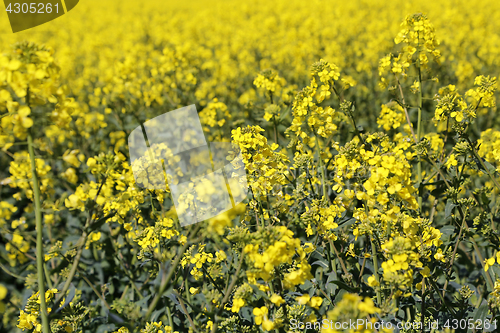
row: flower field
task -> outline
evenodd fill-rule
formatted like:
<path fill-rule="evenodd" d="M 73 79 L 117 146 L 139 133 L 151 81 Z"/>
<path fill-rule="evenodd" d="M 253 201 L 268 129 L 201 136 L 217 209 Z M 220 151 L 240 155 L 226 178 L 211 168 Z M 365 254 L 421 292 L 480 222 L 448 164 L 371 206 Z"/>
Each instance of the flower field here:
<path fill-rule="evenodd" d="M 85 0 L 67 14 L 39 27 L 13 34 L 2 21 L 0 30 L 0 332 L 197 333 L 322 332 L 432 332 L 424 327 L 438 322 L 433 332 L 496 332 L 500 322 L 500 119 L 496 116 L 500 62 L 500 2 L 491 0 L 381 1 L 261 1 L 196 0 L 181 3 L 173 1 Z M 147 189 L 137 185 L 128 145 L 130 132 L 154 117 L 195 103 L 207 142 L 228 142 L 243 158 L 249 195 L 233 209 L 198 223 L 181 227 L 169 184 L 165 189 Z"/>

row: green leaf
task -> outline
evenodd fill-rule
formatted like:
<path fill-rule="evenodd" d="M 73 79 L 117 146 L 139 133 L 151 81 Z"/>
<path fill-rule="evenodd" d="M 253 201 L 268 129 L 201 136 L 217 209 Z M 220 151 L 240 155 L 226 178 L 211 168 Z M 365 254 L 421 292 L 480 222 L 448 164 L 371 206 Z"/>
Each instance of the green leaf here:
<path fill-rule="evenodd" d="M 115 215 L 116 215 L 116 211 L 112 211 L 112 212 L 100 218 L 89 226 L 89 231 L 94 231 L 100 229 L 100 228 L 107 220 Z"/>
<path fill-rule="evenodd" d="M 474 323 L 478 320 L 480 320 L 482 326 L 483 322 L 484 323 L 486 318 L 488 314 L 488 306 L 487 304 L 483 304 L 475 310 L 473 314 L 473 317 Z M 473 333 L 473 331 L 472 329 L 468 329 L 467 333 Z"/>
<path fill-rule="evenodd" d="M 316 265 L 318 265 L 325 268 L 328 268 L 328 264 L 326 262 L 319 260 L 316 261 L 311 264 L 311 266 Z"/>
<path fill-rule="evenodd" d="M 341 281 L 337 280 L 333 281 L 330 282 L 333 283 L 337 285 L 343 289 L 348 291 L 352 293 L 356 293 L 359 292 L 359 288 L 354 288 L 349 286 L 345 283 Z"/>
<path fill-rule="evenodd" d="M 455 226 L 451 225 L 446 225 L 440 229 L 440 231 L 444 236 L 448 237 L 454 234 L 455 230 Z"/>
<path fill-rule="evenodd" d="M 447 202 L 445 208 L 445 220 L 446 220 L 450 217 L 453 210 L 457 205 L 454 204 L 451 200 L 447 200 Z"/>
<path fill-rule="evenodd" d="M 63 305 L 57 309 L 56 313 L 60 311 L 65 307 L 74 299 L 76 291 L 76 289 L 73 283 L 72 284 L 71 282 L 68 296 L 66 296 L 65 301 Z"/>
<path fill-rule="evenodd" d="M 483 167 L 481 163 L 477 162 L 477 165 L 479 169 L 483 171 L 487 171 L 491 173 L 492 174 L 496 171 L 496 167 L 492 165 L 492 164 L 488 162 L 484 159 L 482 159 L 482 161 L 486 167 L 487 169 L 487 170 Z"/>

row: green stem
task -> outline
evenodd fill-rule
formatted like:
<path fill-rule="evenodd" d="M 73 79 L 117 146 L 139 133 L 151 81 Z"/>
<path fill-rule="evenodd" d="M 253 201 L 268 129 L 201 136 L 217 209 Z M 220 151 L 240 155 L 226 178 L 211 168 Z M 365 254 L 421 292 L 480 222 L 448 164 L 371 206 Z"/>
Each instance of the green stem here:
<path fill-rule="evenodd" d="M 378 263 L 377 254 L 375 246 L 371 237 L 369 237 L 370 239 L 372 255 L 373 259 L 374 269 L 374 275 L 377 282 L 380 286 L 380 281 L 378 273 L 379 268 Z M 380 307 L 381 304 L 381 297 L 380 292 L 377 288 L 376 290 L 377 302 Z"/>
<path fill-rule="evenodd" d="M 106 301 L 102 294 L 100 294 L 96 288 L 92 283 L 86 276 L 82 274 L 82 279 L 86 280 L 85 281 L 91 288 L 100 300 L 101 300 L 108 310 L 111 310 L 111 308 L 109 304 Z"/>
<path fill-rule="evenodd" d="M 356 134 L 360 140 L 362 144 L 365 144 L 365 142 L 358 128 L 354 117 L 352 113 L 352 110 L 348 109 L 347 111 L 352 123 Z M 354 108 L 354 105 L 351 107 Z"/>
<path fill-rule="evenodd" d="M 443 289 L 442 293 L 444 298 L 446 292 L 449 281 L 448 275 L 449 277 L 452 273 L 453 265 L 458 247 L 460 243 L 461 237 L 464 230 L 464 226 L 466 225 L 466 215 L 464 214 L 462 221 L 462 222 L 454 249 L 452 253 L 452 254 L 446 279 Z"/>
<path fill-rule="evenodd" d="M 173 321 L 170 309 L 170 305 L 167 304 L 166 309 L 166 311 L 168 319 L 169 326 L 172 328 L 174 327 L 173 322 Z"/>
<path fill-rule="evenodd" d="M 421 134 L 422 128 L 421 129 L 422 108 L 422 90 L 423 92 L 422 81 L 420 63 L 420 53 L 418 53 L 418 77 L 419 83 L 418 108 L 417 131 L 417 142 L 420 143 L 421 139 Z M 420 187 L 422 180 L 422 171 L 421 158 L 419 155 L 418 160 L 417 168 L 418 178 L 418 183 Z M 418 201 L 419 211 L 422 212 L 422 196 L 419 190 L 418 195 Z"/>
<path fill-rule="evenodd" d="M 323 199 L 325 203 L 329 203 L 329 198 L 327 193 L 326 184 L 326 176 L 320 149 L 319 145 L 319 141 L 318 137 L 316 133 L 314 133 L 315 135 L 316 145 L 321 171 L 322 183 Z"/>
<path fill-rule="evenodd" d="M 184 281 L 185 286 L 185 290 L 186 298 L 189 304 L 191 304 L 191 299 L 190 295 L 188 277 L 186 277 Z"/>
<path fill-rule="evenodd" d="M 50 329 L 45 298 L 44 260 L 43 239 L 43 230 L 40 197 L 40 192 L 37 174 L 36 171 L 36 164 L 33 143 L 33 138 L 30 130 L 28 133 L 28 148 L 30 159 L 32 176 L 34 199 L 37 238 L 36 245 L 36 254 L 37 272 L 39 289 L 40 303 L 40 315 L 42 319 L 42 333 L 50 333 Z"/>
<path fill-rule="evenodd" d="M 484 270 L 484 260 L 475 240 L 474 240 L 473 236 L 469 236 L 469 238 L 473 245 L 475 251 L 481 262 L 481 264 Z M 434 167 L 436 168 L 443 179 L 448 189 L 452 189 L 451 188 L 450 184 L 446 181 L 446 179 L 438 166 L 431 160 L 430 160 Z M 488 285 L 491 291 L 494 287 L 494 284 L 489 273 L 485 271 L 485 274 Z M 465 215 L 460 206 L 457 207 L 457 208 L 463 220 Z M 467 224 L 462 223 L 467 233 L 470 233 L 470 230 Z"/>
<path fill-rule="evenodd" d="M 328 263 L 330 267 L 329 266 L 330 271 L 335 273 L 335 278 L 337 278 L 336 265 L 335 259 L 332 259 L 331 256 L 331 248 L 330 251 L 326 251 L 328 259 Z"/>
<path fill-rule="evenodd" d="M 44 264 L 43 266 L 44 270 L 45 277 L 48 285 L 49 289 L 53 289 L 53 287 L 51 279 L 47 268 L 47 265 Z"/>
<path fill-rule="evenodd" d="M 9 271 L 5 266 L 0 263 L 0 267 L 4 272 L 5 270 L 5 273 L 15 278 L 22 280 L 24 283 L 26 279 L 23 277 L 14 273 Z"/>
<path fill-rule="evenodd" d="M 340 256 L 340 255 L 335 246 L 332 240 L 330 239 L 328 239 L 331 249 L 329 249 L 334 251 L 336 256 L 339 260 L 341 267 L 343 271 L 346 276 L 350 274 L 349 273 L 343 260 Z"/>
<path fill-rule="evenodd" d="M 436 292 L 441 300 L 443 305 L 447 308 L 449 312 L 455 315 L 456 315 L 455 311 L 454 310 L 445 300 L 443 296 L 440 292 L 434 280 L 430 276 L 426 278 L 430 283 L 435 292 Z"/>
<path fill-rule="evenodd" d="M 112 246 L 117 258 L 119 263 L 125 274 L 128 277 L 131 284 L 133 288 L 136 292 L 140 299 L 144 298 L 144 297 L 139 290 L 134 282 L 134 278 L 132 272 L 131 272 L 127 269 L 125 264 L 122 259 L 124 259 L 120 251 L 119 253 L 118 245 L 116 244 L 116 240 L 113 238 L 111 226 L 108 223 L 108 227 L 110 232 L 110 238 Z"/>
<path fill-rule="evenodd" d="M 156 306 L 160 300 L 173 276 L 186 250 L 189 245 L 189 243 L 187 240 L 184 245 L 180 249 L 177 254 L 176 258 L 172 264 L 169 272 L 162 280 L 159 290 L 152 301 L 149 306 L 146 314 L 143 319 L 146 321 L 148 321 L 150 317 Z M 192 231 L 191 235 L 196 235 L 199 229 L 201 228 L 200 222 L 196 227 L 190 228 Z"/>
<path fill-rule="evenodd" d="M 179 303 L 186 316 L 188 320 L 191 325 L 192 330 L 196 333 L 198 333 L 197 329 L 196 331 L 196 326 L 188 312 L 186 308 L 182 299 L 182 298 L 178 292 L 179 291 L 174 290 L 174 293 L 177 297 L 179 301 Z"/>
<path fill-rule="evenodd" d="M 242 249 L 238 266 L 232 280 L 225 293 L 224 292 L 224 297 L 217 312 L 214 315 L 213 325 L 212 328 L 211 333 L 215 333 L 217 332 L 218 322 L 218 316 L 224 308 L 225 303 L 227 302 L 232 291 L 235 286 L 237 281 L 239 277 L 239 275 L 244 259 L 244 250 Z"/>
<path fill-rule="evenodd" d="M 350 119 L 354 128 L 356 134 L 360 140 L 362 144 L 365 144 L 364 140 L 361 135 L 360 131 L 359 131 L 353 115 L 352 112 L 354 109 L 354 104 L 352 104 L 351 108 L 353 109 L 352 110 L 348 108 L 347 111 L 348 116 Z M 339 99 L 340 103 L 342 103 L 344 102 L 344 98 L 339 94 L 335 86 L 335 82 L 333 81 L 332 80 L 331 85 L 334 93 Z"/>
<path fill-rule="evenodd" d="M 422 280 L 421 297 L 422 302 L 421 307 L 421 319 L 420 317 L 421 325 L 421 332 L 424 333 L 425 315 L 425 282 L 426 278 L 424 276 Z"/>
<path fill-rule="evenodd" d="M 500 189 L 500 185 L 494 177 L 490 172 L 484 163 L 482 159 L 478 154 L 476 150 L 473 145 L 468 136 L 466 136 L 466 140 L 467 140 L 476 159 L 478 159 L 480 163 L 485 170 L 486 172 L 497 188 L 499 191 Z"/>
<path fill-rule="evenodd" d="M 474 240 L 472 236 L 470 238 L 472 242 L 474 248 L 479 259 L 485 275 L 488 286 L 490 288 L 490 292 L 494 290 L 494 284 L 489 273 L 485 270 L 484 259 L 475 240 Z"/>
<path fill-rule="evenodd" d="M 399 80 L 395 74 L 396 81 L 397 79 L 398 87 L 400 92 L 401 98 L 401 104 L 405 113 L 405 116 L 410 129 L 410 130 L 416 144 L 418 142 L 417 137 L 416 137 L 414 132 L 413 125 L 410 120 L 408 111 L 407 109 L 405 100 L 404 95 L 401 84 L 400 84 Z"/>

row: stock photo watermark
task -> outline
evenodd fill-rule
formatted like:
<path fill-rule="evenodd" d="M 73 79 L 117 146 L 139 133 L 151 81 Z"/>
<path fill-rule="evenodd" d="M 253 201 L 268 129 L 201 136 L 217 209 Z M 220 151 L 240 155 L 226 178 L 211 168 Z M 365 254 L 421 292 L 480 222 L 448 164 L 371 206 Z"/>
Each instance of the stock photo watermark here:
<path fill-rule="evenodd" d="M 4 0 L 5 10 L 7 14 L 12 31 L 14 33 L 29 29 L 51 21 L 65 14 L 74 8 L 79 2 L 79 0 L 32 0 L 28 1 L 24 0 Z"/>
<path fill-rule="evenodd" d="M 443 321 L 437 320 L 431 320 L 424 323 L 419 321 L 405 322 L 404 321 L 395 323 L 388 321 L 377 321 L 359 318 L 354 320 L 350 319 L 342 322 L 325 319 L 313 322 L 302 322 L 295 319 L 290 319 L 290 328 L 292 331 L 321 330 L 383 330 L 392 330 L 396 332 L 403 330 L 424 330 L 427 332 L 442 329 L 462 330 L 466 329 L 484 332 L 492 332 L 497 330 L 497 320 L 479 319 L 450 319 Z"/>
<path fill-rule="evenodd" d="M 208 219 L 233 208 L 247 197 L 247 185 L 246 174 L 241 154 L 228 142 L 207 142 L 205 138 L 199 117 L 195 105 L 190 105 L 161 115 L 145 122 L 132 131 L 128 139 L 131 164 L 136 183 L 139 187 L 152 190 L 169 190 L 171 194 L 181 227 Z"/>

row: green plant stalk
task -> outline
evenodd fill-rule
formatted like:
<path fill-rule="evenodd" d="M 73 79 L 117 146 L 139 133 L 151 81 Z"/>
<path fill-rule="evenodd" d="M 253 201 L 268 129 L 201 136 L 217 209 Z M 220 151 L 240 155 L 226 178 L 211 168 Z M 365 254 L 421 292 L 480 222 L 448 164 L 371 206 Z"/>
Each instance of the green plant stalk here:
<path fill-rule="evenodd" d="M 24 282 L 25 282 L 26 279 L 23 277 L 14 273 L 9 271 L 5 266 L 0 263 L 0 269 L 1 269 L 7 274 L 15 278 L 19 279 Z"/>
<path fill-rule="evenodd" d="M 179 264 L 184 253 L 189 245 L 187 240 L 185 243 L 177 253 L 176 258 L 172 264 L 169 272 L 167 276 L 162 279 L 160 287 L 158 292 L 152 301 L 149 306 L 146 314 L 143 319 L 144 321 L 148 321 L 157 304 L 164 293 L 175 272 L 177 267 Z M 192 231 L 191 235 L 196 235 L 198 231 L 201 227 L 201 223 L 197 223 L 199 224 L 195 227 L 189 229 Z"/>
<path fill-rule="evenodd" d="M 37 239 L 36 244 L 36 256 L 37 272 L 40 301 L 40 315 L 42 319 L 42 333 L 50 333 L 50 329 L 46 304 L 45 299 L 45 281 L 44 276 L 45 272 L 44 267 L 43 233 L 42 218 L 40 200 L 40 192 L 37 174 L 36 171 L 36 164 L 33 143 L 33 138 L 30 131 L 28 131 L 28 148 L 30 159 L 32 176 L 35 212 Z"/>
<path fill-rule="evenodd" d="M 274 129 L 275 143 L 279 145 L 278 139 L 277 128 L 276 115 L 274 115 L 273 118 Z"/>
<path fill-rule="evenodd" d="M 340 256 L 340 255 L 335 246 L 332 240 L 330 239 L 328 239 L 330 246 L 330 251 L 332 250 L 334 251 L 337 258 L 338 258 L 341 265 L 341 267 L 345 275 L 347 276 L 349 273 L 344 262 Z"/>
<path fill-rule="evenodd" d="M 211 333 L 215 333 L 217 332 L 218 322 L 218 316 L 223 309 L 225 304 L 228 300 L 234 287 L 236 284 L 244 259 L 244 250 L 243 248 L 240 255 L 240 259 L 236 271 L 230 284 L 227 288 L 218 310 L 214 315 L 212 329 L 211 328 Z"/>
<path fill-rule="evenodd" d="M 270 280 L 272 281 L 268 282 L 268 285 L 270 289 L 271 295 L 275 294 L 274 286 L 273 285 L 273 281 L 275 280 Z"/>
<path fill-rule="evenodd" d="M 430 283 L 434 290 L 438 295 L 441 300 L 443 305 L 447 308 L 449 312 L 454 314 L 455 316 L 456 314 L 454 310 L 445 300 L 443 296 L 440 292 L 434 280 L 429 276 L 427 279 Z"/>
<path fill-rule="evenodd" d="M 330 251 L 326 251 L 328 259 L 328 263 L 330 267 L 330 271 L 335 272 L 335 277 L 337 278 L 336 268 L 336 264 L 335 259 L 332 259 L 331 256 L 331 249 Z"/>
<path fill-rule="evenodd" d="M 421 298 L 422 302 L 421 307 L 421 319 L 420 317 L 421 325 L 421 332 L 424 333 L 425 315 L 425 282 L 426 278 L 424 276 L 422 280 L 422 284 L 421 293 L 422 293 Z"/>
<path fill-rule="evenodd" d="M 109 304 L 106 301 L 102 294 L 100 294 L 92 283 L 86 276 L 82 274 L 82 278 L 91 288 L 97 296 L 102 302 L 106 307 L 109 310 L 111 310 L 111 308 Z"/>
<path fill-rule="evenodd" d="M 316 288 L 321 292 L 330 303 L 333 306 L 335 306 L 334 302 L 331 299 L 326 293 L 319 285 L 312 280 L 311 281 L 312 283 L 315 287 Z"/>
<path fill-rule="evenodd" d="M 259 209 L 260 207 L 260 217 L 262 221 L 262 227 L 266 226 L 265 225 L 264 223 L 265 219 L 264 211 L 262 203 L 260 198 L 260 194 L 257 198 Z"/>
<path fill-rule="evenodd" d="M 472 242 L 474 248 L 479 258 L 481 266 L 483 269 L 486 279 L 488 285 L 490 289 L 490 291 L 493 291 L 494 289 L 494 284 L 489 273 L 485 270 L 484 259 L 481 254 L 477 244 L 471 235 L 470 239 Z"/>
<path fill-rule="evenodd" d="M 221 288 L 214 280 L 210 275 L 209 273 L 203 265 L 202 264 L 202 269 L 204 273 L 205 276 L 208 277 L 208 278 L 212 284 L 222 295 L 222 296 L 226 296 L 224 294 L 224 292 Z"/>
<path fill-rule="evenodd" d="M 47 267 L 47 265 L 43 265 L 45 277 L 46 278 L 49 289 L 53 289 L 52 281 L 51 280 Z"/>
<path fill-rule="evenodd" d="M 421 129 L 422 107 L 422 82 L 420 60 L 420 53 L 418 53 L 418 67 L 417 65 L 418 71 L 419 88 L 418 101 L 418 107 L 417 130 L 417 140 L 419 144 L 421 140 L 421 135 L 422 127 Z M 422 182 L 422 167 L 421 158 L 419 155 L 417 167 L 418 179 L 419 188 Z M 422 212 L 422 196 L 419 190 L 418 197 L 418 201 L 419 211 Z"/>
<path fill-rule="evenodd" d="M 181 297 L 179 293 L 174 289 L 174 293 L 177 297 L 179 301 L 179 303 L 187 318 L 191 325 L 192 330 L 196 333 L 198 333 L 196 326 L 188 312 Z"/>
<path fill-rule="evenodd" d="M 319 141 L 318 137 L 316 133 L 314 133 L 315 135 L 316 145 L 318 156 L 319 161 L 321 170 L 322 183 L 323 199 L 326 204 L 327 202 L 328 204 L 329 200 L 327 193 L 326 184 L 326 178 L 325 171 L 322 158 L 321 159 L 321 154 L 319 146 Z"/>
<path fill-rule="evenodd" d="M 480 262 L 484 270 L 484 260 L 475 240 L 474 240 L 473 236 L 470 236 L 469 238 L 473 245 L 475 251 L 480 260 Z M 450 184 L 446 181 L 446 179 L 440 169 L 432 160 L 430 160 L 434 167 L 436 168 L 443 179 L 448 189 L 452 189 L 451 188 Z M 488 286 L 489 286 L 490 290 L 494 290 L 494 284 L 489 273 L 485 271 L 485 274 Z M 465 215 L 460 206 L 458 208 L 460 214 L 464 219 L 464 215 Z M 470 230 L 467 224 L 463 224 L 463 225 L 469 234 Z"/>
<path fill-rule="evenodd" d="M 410 307 L 406 307 L 406 317 L 407 315 L 406 321 L 409 322 L 413 321 L 412 315 L 411 314 Z"/>
<path fill-rule="evenodd" d="M 365 144 L 360 132 L 357 127 L 357 125 L 353 116 L 352 111 L 348 109 L 347 112 L 350 119 L 354 128 L 356 134 L 360 140 L 362 144 Z M 332 91 L 333 89 L 334 94 L 338 97 L 340 102 L 342 103 L 344 100 L 344 99 L 338 92 L 335 86 L 335 82 L 333 81 L 331 81 Z"/>
<path fill-rule="evenodd" d="M 85 244 L 87 236 L 87 232 L 85 230 L 77 243 L 80 243 L 76 256 L 74 257 L 73 264 L 71 268 L 62 290 L 59 294 L 59 295 L 56 299 L 54 304 L 56 308 L 59 308 L 59 305 L 66 293 L 68 291 L 72 281 L 77 271 L 78 266 L 83 250 L 83 248 Z"/>
<path fill-rule="evenodd" d="M 451 274 L 453 268 L 453 265 L 458 247 L 459 246 L 461 237 L 464 229 L 464 225 L 466 225 L 466 218 L 465 220 L 466 215 L 464 214 L 462 221 L 462 222 L 455 246 L 451 257 L 450 266 L 448 270 L 448 275 L 452 275 Z M 449 279 L 446 279 L 443 289 L 443 293 L 442 294 L 444 298 L 446 292 L 449 281 Z"/>
<path fill-rule="evenodd" d="M 418 142 L 417 137 L 416 137 L 414 132 L 413 125 L 410 120 L 405 100 L 403 91 L 400 83 L 399 80 L 395 74 L 396 81 L 397 79 L 398 87 L 400 92 L 401 98 L 401 103 L 404 110 L 406 119 L 410 129 L 415 142 L 416 143 Z"/>
<path fill-rule="evenodd" d="M 372 257 L 373 257 L 374 271 L 375 278 L 378 284 L 379 283 L 380 285 L 380 282 L 378 272 L 379 269 L 377 255 L 376 251 L 375 246 L 371 237 L 368 238 L 370 238 Z M 377 301 L 377 302 L 380 307 L 381 303 L 381 297 L 380 290 L 377 289 L 376 291 Z"/>
<path fill-rule="evenodd" d="M 469 144 L 474 155 L 476 159 L 478 159 L 480 163 L 485 170 L 486 172 L 497 188 L 499 191 L 500 189 L 500 185 L 494 177 L 490 172 L 477 152 L 473 146 L 468 136 L 466 136 L 466 139 Z"/>
<path fill-rule="evenodd" d="M 143 297 L 143 296 L 138 288 L 134 282 L 133 274 L 128 270 L 123 262 L 123 257 L 119 251 L 115 240 L 112 235 L 112 230 L 110 225 L 108 223 L 108 227 L 110 232 L 110 238 L 113 249 L 115 251 L 116 257 L 117 258 L 120 265 L 123 270 L 128 278 L 134 290 L 137 294 L 140 299 L 144 298 Z"/>
<path fill-rule="evenodd" d="M 169 272 L 167 276 L 163 278 L 161 282 L 160 289 L 151 303 L 145 316 L 144 320 L 148 321 L 152 313 L 159 301 L 161 297 L 165 291 L 168 284 L 172 278 L 179 263 L 184 253 L 188 246 L 188 242 L 186 242 L 178 253 L 175 260 L 172 264 Z"/>
<path fill-rule="evenodd" d="M 169 326 L 172 328 L 174 327 L 173 322 L 172 316 L 171 314 L 170 307 L 168 306 L 166 306 L 166 311 L 168 319 Z"/>
<path fill-rule="evenodd" d="M 189 288 L 188 278 L 186 276 L 186 279 L 184 281 L 185 286 L 185 290 L 186 298 L 189 304 L 191 304 L 191 300 Z"/>
<path fill-rule="evenodd" d="M 347 109 L 349 117 L 350 118 L 356 134 L 360 140 L 362 144 L 365 144 L 365 142 L 358 128 L 354 117 L 351 110 Z M 354 106 L 353 107 L 354 109 Z"/>

